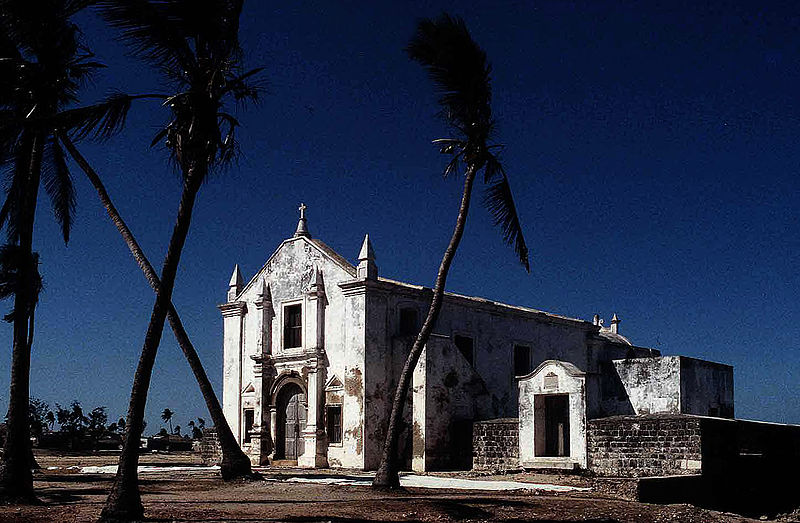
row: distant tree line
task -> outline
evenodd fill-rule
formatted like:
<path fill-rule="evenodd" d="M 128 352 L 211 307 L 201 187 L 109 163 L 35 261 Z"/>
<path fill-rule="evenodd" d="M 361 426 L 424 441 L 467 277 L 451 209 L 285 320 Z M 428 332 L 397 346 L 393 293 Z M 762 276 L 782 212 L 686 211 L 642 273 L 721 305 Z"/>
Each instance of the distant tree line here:
<path fill-rule="evenodd" d="M 73 400 L 67 408 L 56 402 L 53 410 L 46 401 L 31 397 L 29 407 L 29 417 L 30 437 L 35 447 L 68 450 L 82 450 L 117 449 L 121 446 L 126 428 L 125 418 L 121 417 L 115 422 L 108 423 L 107 407 L 99 406 L 86 413 L 79 401 Z M 200 417 L 188 421 L 189 432 L 182 434 L 180 425 L 171 426 L 175 413 L 167 408 L 161 414 L 162 420 L 170 426 L 169 432 L 163 426 L 154 437 L 161 438 L 172 436 L 188 440 L 202 439 L 206 421 Z M 0 429 L 0 446 L 4 443 L 5 431 Z M 170 449 L 168 441 L 159 448 Z"/>

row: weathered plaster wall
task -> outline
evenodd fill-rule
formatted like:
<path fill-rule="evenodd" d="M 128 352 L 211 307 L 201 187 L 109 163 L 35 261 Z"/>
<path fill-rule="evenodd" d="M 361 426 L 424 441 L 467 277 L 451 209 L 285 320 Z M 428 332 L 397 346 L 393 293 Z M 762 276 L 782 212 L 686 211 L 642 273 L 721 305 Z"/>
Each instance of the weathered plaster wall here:
<path fill-rule="evenodd" d="M 733 368 L 726 365 L 679 356 L 664 356 L 652 358 L 636 358 L 613 361 L 616 376 L 609 373 L 602 377 L 607 383 L 618 378 L 622 394 L 618 395 L 606 393 L 602 399 L 605 415 L 644 414 L 657 413 L 711 415 L 722 417 L 733 417 L 734 407 L 733 380 Z"/>
<path fill-rule="evenodd" d="M 224 331 L 223 338 L 223 412 L 237 441 L 241 441 L 240 428 L 240 421 L 242 377 L 241 353 L 243 326 L 243 319 L 241 315 L 246 306 L 239 307 L 234 304 L 230 309 L 223 311 L 223 327 Z"/>
<path fill-rule="evenodd" d="M 676 356 L 668 356 L 653 358 L 636 358 L 621 360 L 615 360 L 613 364 L 620 379 L 626 395 L 634 414 L 667 413 L 676 414 L 681 412 L 680 403 L 681 390 L 680 379 L 680 358 Z M 608 414 L 616 414 L 611 407 L 607 407 Z M 619 414 L 628 414 L 626 411 Z"/>
<path fill-rule="evenodd" d="M 329 463 L 333 466 L 352 468 L 364 468 L 364 453 L 365 365 L 365 351 L 366 329 L 365 321 L 366 297 L 364 292 L 348 293 L 344 309 L 345 313 L 343 324 L 339 326 L 345 335 L 343 358 L 341 362 L 344 390 L 342 413 L 343 421 L 343 442 L 341 447 L 329 448 Z"/>
<path fill-rule="evenodd" d="M 472 425 L 474 420 L 491 417 L 490 398 L 485 382 L 463 357 L 449 337 L 431 337 L 425 351 L 427 372 L 425 390 L 426 413 L 425 450 L 425 470 L 471 469 Z"/>
<path fill-rule="evenodd" d="M 734 418 L 734 386 L 733 367 L 722 364 L 684 357 L 680 357 L 680 368 L 681 412 L 687 414 L 707 415 L 728 418 Z"/>

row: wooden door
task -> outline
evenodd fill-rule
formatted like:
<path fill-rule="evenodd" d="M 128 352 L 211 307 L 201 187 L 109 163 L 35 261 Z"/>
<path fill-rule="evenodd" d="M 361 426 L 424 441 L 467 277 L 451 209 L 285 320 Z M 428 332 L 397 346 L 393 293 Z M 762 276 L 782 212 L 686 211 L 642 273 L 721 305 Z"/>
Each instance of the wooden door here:
<path fill-rule="evenodd" d="M 301 434 L 306 425 L 306 397 L 298 385 L 291 384 L 285 386 L 280 395 L 279 407 L 280 421 L 279 425 L 282 433 L 278 442 L 280 453 L 284 459 L 295 460 L 304 452 L 304 440 Z"/>

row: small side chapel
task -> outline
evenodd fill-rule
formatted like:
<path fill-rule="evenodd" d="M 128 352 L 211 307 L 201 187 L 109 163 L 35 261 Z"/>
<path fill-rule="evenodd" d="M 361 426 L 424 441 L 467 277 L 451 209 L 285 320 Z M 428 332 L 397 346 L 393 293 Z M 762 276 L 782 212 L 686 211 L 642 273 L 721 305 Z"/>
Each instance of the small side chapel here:
<path fill-rule="evenodd" d="M 287 463 L 305 467 L 340 467 L 372 470 L 379 464 L 393 394 L 401 370 L 431 300 L 432 289 L 380 277 L 369 235 L 364 238 L 355 265 L 310 234 L 303 204 L 294 236 L 285 239 L 246 285 L 237 264 L 232 273 L 225 303 L 218 306 L 223 316 L 223 409 L 234 435 L 255 465 Z M 502 418 L 519 418 L 519 460 L 524 466 L 586 467 L 586 420 L 622 414 L 669 412 L 733 417 L 732 367 L 680 357 L 661 358 L 658 351 L 635 346 L 620 333 L 616 314 L 607 328 L 597 315 L 592 322 L 448 292 L 439 318 L 416 368 L 406 408 L 400 446 L 405 468 L 421 471 L 472 467 L 472 428 L 475 421 Z"/>

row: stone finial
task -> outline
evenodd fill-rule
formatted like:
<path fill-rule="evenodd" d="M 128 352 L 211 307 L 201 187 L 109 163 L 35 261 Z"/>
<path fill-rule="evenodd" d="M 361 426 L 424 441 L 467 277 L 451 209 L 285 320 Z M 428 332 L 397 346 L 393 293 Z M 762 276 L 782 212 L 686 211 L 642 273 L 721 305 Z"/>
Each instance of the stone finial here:
<path fill-rule="evenodd" d="M 293 237 L 306 237 L 310 238 L 311 236 L 307 226 L 307 222 L 305 214 L 307 207 L 304 203 L 301 203 L 298 209 L 300 212 L 300 216 L 296 230 Z"/>
<path fill-rule="evenodd" d="M 309 292 L 316 295 L 320 295 L 324 294 L 324 287 L 322 271 L 315 265 L 313 275 L 311 283 L 309 288 Z"/>
<path fill-rule="evenodd" d="M 618 326 L 621 321 L 617 316 L 615 312 L 611 320 L 611 332 L 615 334 L 618 334 L 618 330 L 619 330 Z"/>
<path fill-rule="evenodd" d="M 375 254 L 368 234 L 366 234 L 359 254 L 359 263 L 357 269 L 357 278 L 377 279 L 378 269 L 375 263 Z"/>
<path fill-rule="evenodd" d="M 593 325 L 598 326 L 600 325 L 600 318 L 599 314 L 595 314 L 592 321 Z"/>
<path fill-rule="evenodd" d="M 227 298 L 229 302 L 235 300 L 235 299 L 241 291 L 243 286 L 243 280 L 241 272 L 237 263 L 234 268 L 233 273 L 230 280 L 228 289 Z"/>
<path fill-rule="evenodd" d="M 262 286 L 260 290 L 258 295 L 261 302 L 266 303 L 272 303 L 272 299 L 270 286 L 266 281 L 266 279 L 262 279 Z"/>

